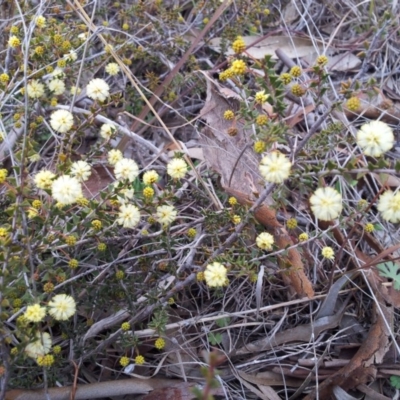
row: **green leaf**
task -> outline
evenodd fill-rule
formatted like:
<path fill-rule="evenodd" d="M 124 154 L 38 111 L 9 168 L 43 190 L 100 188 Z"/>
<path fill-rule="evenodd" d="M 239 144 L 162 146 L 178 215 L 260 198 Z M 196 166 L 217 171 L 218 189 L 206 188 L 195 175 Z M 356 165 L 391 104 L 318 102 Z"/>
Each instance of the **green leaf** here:
<path fill-rule="evenodd" d="M 328 170 L 330 171 L 336 168 L 337 168 L 337 164 L 333 162 L 331 161 L 333 160 L 328 160 L 327 165 L 326 165 Z"/>
<path fill-rule="evenodd" d="M 229 325 L 230 319 L 229 317 L 224 317 L 226 318 L 223 318 L 216 320 L 216 325 L 221 328 L 226 327 Z"/>
<path fill-rule="evenodd" d="M 222 341 L 222 334 L 218 333 L 217 334 L 211 333 L 208 336 L 209 341 L 212 345 L 216 345 L 221 343 Z"/>
<path fill-rule="evenodd" d="M 399 389 L 400 389 L 400 377 L 398 376 L 391 376 L 390 379 L 390 383 L 394 388 Z"/>
<path fill-rule="evenodd" d="M 396 290 L 400 290 L 400 276 L 399 265 L 393 262 L 385 262 L 387 263 L 382 263 L 378 265 L 377 266 L 380 275 L 393 280 L 393 285 L 395 289 Z"/>

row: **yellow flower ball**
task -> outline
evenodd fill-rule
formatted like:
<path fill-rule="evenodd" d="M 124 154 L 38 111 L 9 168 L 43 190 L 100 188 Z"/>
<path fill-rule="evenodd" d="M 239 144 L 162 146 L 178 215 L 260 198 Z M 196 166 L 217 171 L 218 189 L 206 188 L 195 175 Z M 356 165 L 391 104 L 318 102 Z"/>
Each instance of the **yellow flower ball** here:
<path fill-rule="evenodd" d="M 7 84 L 9 82 L 10 78 L 8 74 L 7 73 L 3 73 L 1 74 L 0 75 L 0 82 L 3 84 Z"/>
<path fill-rule="evenodd" d="M 119 362 L 119 363 L 122 367 L 126 367 L 129 364 L 130 360 L 128 357 L 124 356 L 123 358 L 122 356 Z"/>
<path fill-rule="evenodd" d="M 368 223 L 364 226 L 364 230 L 368 233 L 372 233 L 375 229 L 374 225 L 372 223 Z"/>
<path fill-rule="evenodd" d="M 74 246 L 76 244 L 77 240 L 75 236 L 70 235 L 65 238 L 65 243 L 69 246 Z"/>
<path fill-rule="evenodd" d="M 359 98 L 357 97 L 352 97 L 348 99 L 346 103 L 346 108 L 350 110 L 351 111 L 357 111 L 360 107 L 361 106 L 361 102 Z"/>
<path fill-rule="evenodd" d="M 228 68 L 228 69 L 224 71 L 219 74 L 219 80 L 224 81 L 225 81 L 233 77 L 234 77 L 235 74 L 231 68 Z"/>
<path fill-rule="evenodd" d="M 54 363 L 54 356 L 50 354 L 45 354 L 47 355 L 39 356 L 37 357 L 36 361 L 39 366 L 46 367 L 51 367 Z"/>
<path fill-rule="evenodd" d="M 296 65 L 291 68 L 290 73 L 292 76 L 296 78 L 301 76 L 302 72 L 301 67 Z"/>
<path fill-rule="evenodd" d="M 158 338 L 155 342 L 155 348 L 159 350 L 161 350 L 165 347 L 165 343 L 166 344 L 164 339 L 162 338 Z"/>
<path fill-rule="evenodd" d="M 68 263 L 69 267 L 72 269 L 76 269 L 79 265 L 79 261 L 75 259 L 71 259 Z"/>
<path fill-rule="evenodd" d="M 280 76 L 281 81 L 286 85 L 290 83 L 292 80 L 292 75 L 289 73 L 282 73 Z"/>
<path fill-rule="evenodd" d="M 201 271 L 197 273 L 196 276 L 197 281 L 199 281 L 200 282 L 205 280 L 205 276 L 203 271 Z"/>
<path fill-rule="evenodd" d="M 256 119 L 256 124 L 259 126 L 263 126 L 267 125 L 268 121 L 269 120 L 267 116 L 263 114 L 259 115 L 258 115 Z"/>
<path fill-rule="evenodd" d="M 194 238 L 196 236 L 197 232 L 198 231 L 194 228 L 190 228 L 187 232 L 187 236 L 190 238 Z"/>
<path fill-rule="evenodd" d="M 228 199 L 228 203 L 232 206 L 234 206 L 238 204 L 238 202 L 236 198 L 235 197 L 231 197 Z"/>
<path fill-rule="evenodd" d="M 240 36 L 238 36 L 234 42 L 232 44 L 232 48 L 235 53 L 238 54 L 242 53 L 245 50 L 246 46 L 246 45 L 242 37 Z"/>
<path fill-rule="evenodd" d="M 223 115 L 223 118 L 226 120 L 233 120 L 235 116 L 234 112 L 231 110 L 226 110 Z"/>
<path fill-rule="evenodd" d="M 123 324 L 122 322 L 121 329 L 124 331 L 128 331 L 130 328 L 130 323 L 128 322 L 124 322 Z"/>
<path fill-rule="evenodd" d="M 262 141 L 256 141 L 254 145 L 254 151 L 259 154 L 260 154 L 264 152 L 266 148 L 266 143 Z"/>
<path fill-rule="evenodd" d="M 8 171 L 5 169 L 0 169 L 0 184 L 5 182 L 6 179 L 8 175 Z"/>
<path fill-rule="evenodd" d="M 326 64 L 327 66 L 328 61 L 328 57 L 325 55 L 321 55 L 317 57 L 316 64 L 321 67 L 325 66 Z"/>
<path fill-rule="evenodd" d="M 242 60 L 234 60 L 230 68 L 234 74 L 235 75 L 244 75 L 247 69 L 247 67 L 246 63 Z"/>
<path fill-rule="evenodd" d="M 19 47 L 21 43 L 19 38 L 15 36 L 11 36 L 8 42 L 9 47 L 14 48 Z"/>
<path fill-rule="evenodd" d="M 241 222 L 241 217 L 238 215 L 234 215 L 232 218 L 232 222 L 237 225 L 238 224 Z"/>
<path fill-rule="evenodd" d="M 135 357 L 135 364 L 139 365 L 143 365 L 145 362 L 145 360 L 143 356 L 141 355 L 139 355 Z"/>
<path fill-rule="evenodd" d="M 255 103 L 258 104 L 262 104 L 266 102 L 269 96 L 269 95 L 265 93 L 265 90 L 264 90 L 257 92 L 255 95 Z"/>
<path fill-rule="evenodd" d="M 295 83 L 291 88 L 291 90 L 292 94 L 298 97 L 302 97 L 306 92 L 306 89 L 301 85 L 297 83 Z"/>

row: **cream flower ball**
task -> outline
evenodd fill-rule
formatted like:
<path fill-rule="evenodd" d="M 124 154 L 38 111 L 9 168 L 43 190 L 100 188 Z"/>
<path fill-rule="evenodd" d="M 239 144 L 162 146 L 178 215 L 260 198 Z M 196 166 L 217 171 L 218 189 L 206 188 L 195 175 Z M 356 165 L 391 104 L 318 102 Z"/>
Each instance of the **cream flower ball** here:
<path fill-rule="evenodd" d="M 73 96 L 77 95 L 81 93 L 81 89 L 79 87 L 73 86 L 70 89 L 70 94 Z"/>
<path fill-rule="evenodd" d="M 71 50 L 69 53 L 65 54 L 64 54 L 63 58 L 68 62 L 72 62 L 76 61 L 78 56 L 76 52 L 77 51 Z"/>
<path fill-rule="evenodd" d="M 148 186 L 149 186 L 157 182 L 159 178 L 159 177 L 158 173 L 154 170 L 150 170 L 146 172 L 145 172 L 143 176 L 143 183 Z"/>
<path fill-rule="evenodd" d="M 41 306 L 38 304 L 28 305 L 24 315 L 24 316 L 28 321 L 33 322 L 39 322 L 43 320 L 45 318 L 46 314 L 46 308 Z"/>
<path fill-rule="evenodd" d="M 400 190 L 395 194 L 392 190 L 388 190 L 381 195 L 378 201 L 377 208 L 381 215 L 383 219 L 393 223 L 397 223 L 400 222 Z"/>
<path fill-rule="evenodd" d="M 273 183 L 281 183 L 289 177 L 291 166 L 292 165 L 288 158 L 281 153 L 276 151 L 274 151 L 265 156 L 261 161 L 259 167 L 259 171 L 266 181 Z"/>
<path fill-rule="evenodd" d="M 227 280 L 227 271 L 226 267 L 222 264 L 218 262 L 214 262 L 212 263 L 207 265 L 207 266 L 204 272 L 204 277 L 208 286 L 211 287 L 219 287 L 224 286 Z"/>
<path fill-rule="evenodd" d="M 80 183 L 78 179 L 74 177 L 67 175 L 63 175 L 53 181 L 52 186 L 52 195 L 55 200 L 63 205 L 66 205 L 74 203 L 80 198 L 83 197 L 82 188 Z"/>
<path fill-rule="evenodd" d="M 108 156 L 108 160 L 109 164 L 114 165 L 119 161 L 123 159 L 123 155 L 121 151 L 117 149 L 113 149 L 109 151 Z"/>
<path fill-rule="evenodd" d="M 180 179 L 184 177 L 188 170 L 188 166 L 186 162 L 183 159 L 179 158 L 175 158 L 168 163 L 167 168 L 167 174 L 171 176 L 174 179 Z"/>
<path fill-rule="evenodd" d="M 65 133 L 69 131 L 72 127 L 74 122 L 73 117 L 73 116 L 69 111 L 65 110 L 57 110 L 52 113 L 50 119 L 50 124 L 52 128 L 56 131 L 61 133 Z"/>
<path fill-rule="evenodd" d="M 326 221 L 330 221 L 338 217 L 341 212 L 343 207 L 342 202 L 342 197 L 340 193 L 334 189 L 329 187 L 317 189 L 314 193 L 310 198 L 311 208 L 316 218 L 320 220 Z"/>
<path fill-rule="evenodd" d="M 105 139 L 107 140 L 111 138 L 116 131 L 116 129 L 114 125 L 108 124 L 103 124 L 100 129 L 100 136 Z"/>
<path fill-rule="evenodd" d="M 60 95 L 64 93 L 65 89 L 65 84 L 62 80 L 58 79 L 54 79 L 50 81 L 48 85 L 49 90 L 53 92 L 55 96 L 56 95 Z"/>
<path fill-rule="evenodd" d="M 50 352 L 51 347 L 52 345 L 52 341 L 50 335 L 46 332 L 42 333 L 38 331 L 35 336 L 37 339 L 34 341 L 28 344 L 25 348 L 25 353 L 30 357 L 35 359 L 40 356 L 43 356 Z"/>
<path fill-rule="evenodd" d="M 177 211 L 173 206 L 163 205 L 165 206 L 161 206 L 157 207 L 156 212 L 156 218 L 159 223 L 165 226 L 170 224 L 176 219 L 177 215 Z"/>
<path fill-rule="evenodd" d="M 130 182 L 134 181 L 139 174 L 139 170 L 138 166 L 134 160 L 123 158 L 115 164 L 114 171 L 115 175 L 118 180 L 127 180 Z"/>
<path fill-rule="evenodd" d="M 88 37 L 88 33 L 82 33 L 78 35 L 78 37 L 81 41 L 85 41 Z"/>
<path fill-rule="evenodd" d="M 135 206 L 131 204 L 123 204 L 120 208 L 118 215 L 117 223 L 125 228 L 133 228 L 139 223 L 140 219 L 140 213 L 139 209 Z"/>
<path fill-rule="evenodd" d="M 75 301 L 71 296 L 64 294 L 58 294 L 52 298 L 52 299 L 48 304 L 49 309 L 49 313 L 54 319 L 59 320 L 67 320 L 75 314 L 76 310 L 76 305 Z"/>
<path fill-rule="evenodd" d="M 117 195 L 117 199 L 121 204 L 125 204 L 134 197 L 134 189 L 130 187 L 118 187 L 122 184 L 121 183 L 117 181 L 113 183 L 113 189 L 116 193 Z"/>
<path fill-rule="evenodd" d="M 84 181 L 88 180 L 91 174 L 91 166 L 85 161 L 81 160 L 76 162 L 75 162 L 71 165 L 71 169 L 70 172 L 72 176 L 76 178 L 80 181 Z"/>
<path fill-rule="evenodd" d="M 134 196 L 134 189 L 130 188 L 125 188 L 119 191 L 120 195 L 118 196 L 117 197 L 118 201 L 122 204 L 126 203 L 128 200 L 132 200 Z"/>
<path fill-rule="evenodd" d="M 270 233 L 264 232 L 260 234 L 259 234 L 256 239 L 256 243 L 259 248 L 265 250 L 272 250 L 272 247 L 274 243 L 274 237 Z"/>
<path fill-rule="evenodd" d="M 38 27 L 42 28 L 46 26 L 46 18 L 40 15 L 36 17 L 35 22 L 36 23 Z"/>
<path fill-rule="evenodd" d="M 113 76 L 118 74 L 120 70 L 120 69 L 119 65 L 116 63 L 109 63 L 105 68 L 106 72 L 110 75 Z"/>
<path fill-rule="evenodd" d="M 42 170 L 36 174 L 34 178 L 34 182 L 37 188 L 45 190 L 46 189 L 50 189 L 52 185 L 55 174 L 52 172 L 48 170 Z"/>
<path fill-rule="evenodd" d="M 325 248 L 324 246 L 321 252 L 321 253 L 323 257 L 330 260 L 334 260 L 335 256 L 334 250 L 331 247 L 327 246 Z"/>
<path fill-rule="evenodd" d="M 28 97 L 33 98 L 37 98 L 41 97 L 44 93 L 44 85 L 40 82 L 37 80 L 33 80 L 29 82 L 27 86 L 27 91 Z"/>
<path fill-rule="evenodd" d="M 93 100 L 97 100 L 102 102 L 106 100 L 109 96 L 109 86 L 103 79 L 97 78 L 96 79 L 92 79 L 87 86 L 86 91 L 87 89 L 87 96 Z"/>
<path fill-rule="evenodd" d="M 63 69 L 59 67 L 56 67 L 52 73 L 51 74 L 52 78 L 56 78 L 60 79 L 66 76 L 65 75 L 65 74 Z"/>
<path fill-rule="evenodd" d="M 356 140 L 357 143 L 365 155 L 369 156 L 378 157 L 380 156 L 392 148 L 394 144 L 394 137 L 393 132 L 389 125 L 381 121 L 372 121 L 369 123 L 367 123 L 361 126 L 357 133 Z"/>

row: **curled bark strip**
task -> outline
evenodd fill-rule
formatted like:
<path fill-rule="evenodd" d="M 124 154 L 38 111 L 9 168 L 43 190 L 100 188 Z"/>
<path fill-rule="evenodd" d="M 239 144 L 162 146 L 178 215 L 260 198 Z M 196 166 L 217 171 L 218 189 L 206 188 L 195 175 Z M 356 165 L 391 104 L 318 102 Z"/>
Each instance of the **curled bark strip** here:
<path fill-rule="evenodd" d="M 90 384 L 78 385 L 75 395 L 75 400 L 92 399 L 101 398 L 111 396 L 119 396 L 129 394 L 146 394 L 154 389 L 149 381 L 137 379 L 129 379 L 106 382 L 101 382 Z M 43 388 L 38 390 L 11 390 L 6 393 L 5 400 L 42 400 L 47 397 Z M 69 400 L 71 392 L 73 391 L 73 387 L 62 387 L 60 388 L 50 388 L 47 393 L 52 400 Z"/>
<path fill-rule="evenodd" d="M 290 285 L 299 296 L 311 298 L 314 296 L 314 291 L 311 283 L 304 270 L 304 266 L 299 253 L 296 248 L 289 249 L 286 256 L 279 256 L 279 264 L 283 272 L 283 278 L 286 284 Z M 275 242 L 281 250 L 294 245 L 287 231 L 277 220 L 275 211 L 270 208 L 266 204 L 262 204 L 260 208 L 255 213 L 255 219 L 273 233 Z M 228 193 L 236 197 L 239 202 L 243 205 L 252 205 L 251 201 L 247 199 L 243 193 L 235 191 L 229 188 L 224 188 Z"/>
<path fill-rule="evenodd" d="M 157 379 L 159 378 L 147 379 L 132 378 L 128 379 L 123 379 L 119 380 L 78 385 L 75 396 L 75 400 L 82 400 L 129 395 L 140 394 L 147 394 L 157 389 L 170 388 L 181 385 L 181 380 L 165 379 Z M 42 400 L 47 398 L 44 389 L 32 390 L 21 390 L 17 389 L 6 392 L 5 400 Z M 72 387 L 58 387 L 47 390 L 50 400 L 69 400 L 72 389 Z"/>

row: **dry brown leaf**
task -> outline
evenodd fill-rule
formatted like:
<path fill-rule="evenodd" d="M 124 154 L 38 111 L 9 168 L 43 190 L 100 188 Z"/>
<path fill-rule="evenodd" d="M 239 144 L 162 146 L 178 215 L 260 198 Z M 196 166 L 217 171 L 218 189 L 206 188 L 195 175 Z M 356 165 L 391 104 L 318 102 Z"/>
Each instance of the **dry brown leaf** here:
<path fill-rule="evenodd" d="M 258 36 L 244 36 L 243 39 L 247 47 L 250 46 L 246 51 L 250 56 L 256 59 L 263 59 L 266 55 L 270 55 L 273 59 L 277 59 L 275 52 L 277 49 L 281 49 L 291 58 L 301 58 L 314 53 L 317 51 L 320 54 L 321 49 L 316 49 L 314 45 L 310 39 L 304 38 L 284 36 L 270 36 L 259 41 L 260 37 Z M 214 38 L 208 43 L 211 48 L 217 52 L 221 52 L 221 46 L 222 38 Z M 232 48 L 227 48 L 227 55 L 233 55 L 235 54 Z M 256 41 L 258 44 L 253 45 Z"/>
<path fill-rule="evenodd" d="M 237 350 L 234 354 L 236 356 L 257 352 L 265 351 L 283 344 L 294 342 L 308 342 L 312 336 L 318 337 L 323 331 L 337 327 L 342 317 L 346 304 L 334 315 L 326 317 L 323 317 L 308 324 L 297 326 L 294 328 L 288 329 L 278 333 L 272 337 L 268 337 L 249 343 Z"/>
<path fill-rule="evenodd" d="M 352 119 L 359 117 L 361 115 L 366 118 L 373 119 L 379 119 L 388 123 L 398 124 L 400 120 L 400 102 L 394 102 L 384 95 L 384 93 L 378 88 L 374 88 L 375 96 L 371 97 L 368 93 L 359 93 L 357 96 L 361 101 L 360 109 L 355 112 L 348 109 L 344 106 L 344 111 L 347 118 Z"/>
<path fill-rule="evenodd" d="M 101 192 L 105 190 L 110 184 L 115 181 L 113 174 L 113 169 L 99 164 L 92 167 L 92 173 L 89 178 L 82 186 L 83 193 L 86 198 L 97 198 Z"/>
<path fill-rule="evenodd" d="M 282 386 L 286 385 L 292 387 L 300 387 L 303 381 L 295 378 L 285 377 L 281 374 L 274 372 L 270 371 L 266 371 L 260 372 L 254 375 L 243 372 L 238 370 L 238 374 L 244 379 L 254 384 L 260 385 L 275 386 Z"/>
<path fill-rule="evenodd" d="M 387 174 L 381 174 L 371 173 L 374 177 L 380 184 L 382 186 L 386 185 L 392 187 L 396 187 L 396 188 L 400 186 L 400 179 L 397 177 L 393 175 Z"/>
<path fill-rule="evenodd" d="M 326 66 L 327 70 L 332 71 L 336 71 L 343 72 L 355 69 L 361 65 L 361 60 L 356 56 L 350 52 L 333 55 L 335 51 L 331 50 L 327 50 L 324 54 L 328 57 L 328 62 Z M 315 52 L 310 54 L 303 58 L 304 61 L 310 65 L 313 65 L 319 54 L 319 53 Z"/>
<path fill-rule="evenodd" d="M 304 120 L 305 117 L 314 110 L 316 106 L 315 103 L 311 103 L 313 104 L 308 105 L 303 108 L 303 107 L 293 115 L 287 120 L 287 125 L 291 128 L 298 124 L 300 121 Z"/>
<path fill-rule="evenodd" d="M 220 93 L 227 99 L 233 98 L 239 100 L 240 102 L 241 98 L 240 95 L 231 89 L 224 87 L 220 87 L 219 90 Z"/>
<path fill-rule="evenodd" d="M 255 387 L 246 380 L 241 377 L 238 373 L 240 371 L 234 371 L 236 372 L 235 374 L 238 380 L 246 387 L 258 397 L 256 398 L 259 398 L 263 400 L 274 400 L 277 398 L 271 398 Z"/>
<path fill-rule="evenodd" d="M 343 72 L 346 71 L 353 70 L 360 66 L 361 62 L 360 58 L 349 52 L 342 54 L 338 54 L 334 56 L 330 56 L 328 60 L 327 69 L 333 71 L 339 71 Z"/>

